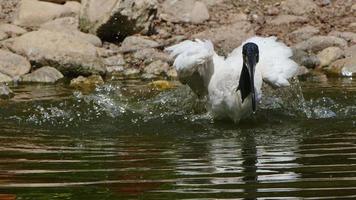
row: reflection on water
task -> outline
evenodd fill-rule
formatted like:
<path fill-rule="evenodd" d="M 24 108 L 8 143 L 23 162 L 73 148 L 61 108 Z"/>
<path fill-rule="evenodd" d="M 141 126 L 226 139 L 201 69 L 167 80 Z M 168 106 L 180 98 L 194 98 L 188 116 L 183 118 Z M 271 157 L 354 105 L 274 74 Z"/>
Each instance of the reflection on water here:
<path fill-rule="evenodd" d="M 271 91 L 266 93 L 258 114 L 237 125 L 230 122 L 215 122 L 205 113 L 203 103 L 198 101 L 184 86 L 159 94 L 135 83 L 134 85 L 117 83 L 104 86 L 91 95 L 85 95 L 65 89 L 57 88 L 60 92 L 58 97 L 52 100 L 54 95 L 51 86 L 40 91 L 37 86 L 15 89 L 18 96 L 10 102 L 1 102 L 2 112 L 0 116 L 0 199 L 258 199 L 315 199 L 356 198 L 356 111 L 355 107 L 356 82 L 348 80 L 331 80 L 326 83 L 314 78 L 301 81 L 303 95 L 297 82 L 292 91 Z M 37 101 L 28 101 L 33 97 Z"/>

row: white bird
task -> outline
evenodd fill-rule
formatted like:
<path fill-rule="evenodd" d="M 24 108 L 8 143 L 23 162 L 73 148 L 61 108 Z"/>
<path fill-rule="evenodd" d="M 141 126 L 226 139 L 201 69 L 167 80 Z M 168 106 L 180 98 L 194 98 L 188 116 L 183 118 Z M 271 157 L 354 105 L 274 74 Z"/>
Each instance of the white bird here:
<path fill-rule="evenodd" d="M 256 103 L 261 99 L 262 95 L 261 87 L 263 80 L 274 87 L 290 86 L 288 80 L 296 74 L 298 66 L 294 61 L 289 58 L 292 56 L 292 50 L 283 43 L 276 41 L 276 37 L 270 37 L 266 38 L 260 37 L 252 37 L 246 41 L 239 47 L 234 50 L 227 58 L 218 55 L 214 50 L 212 42 L 208 40 L 197 40 L 193 41 L 187 40 L 166 49 L 175 60 L 174 66 L 178 73 L 178 77 L 181 82 L 188 85 L 199 97 L 207 97 L 207 109 L 216 119 L 231 119 L 236 122 L 243 118 L 248 117 L 256 111 Z"/>

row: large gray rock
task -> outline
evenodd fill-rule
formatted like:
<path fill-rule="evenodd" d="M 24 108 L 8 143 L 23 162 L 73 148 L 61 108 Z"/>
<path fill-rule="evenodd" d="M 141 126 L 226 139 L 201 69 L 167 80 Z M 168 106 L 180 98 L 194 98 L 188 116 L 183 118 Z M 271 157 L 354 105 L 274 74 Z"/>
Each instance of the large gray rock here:
<path fill-rule="evenodd" d="M 308 39 L 316 35 L 320 32 L 318 28 L 308 25 L 307 25 L 292 32 L 288 34 L 288 37 L 292 39 L 292 40 L 296 42 L 300 42 Z"/>
<path fill-rule="evenodd" d="M 303 23 L 308 21 L 308 18 L 302 16 L 288 15 L 279 15 L 267 23 L 277 26 L 282 25 L 287 25 L 293 23 Z"/>
<path fill-rule="evenodd" d="M 19 37 L 7 40 L 5 44 L 7 47 L 18 54 L 26 56 L 30 61 L 40 66 L 52 66 L 58 69 L 63 73 L 82 74 L 103 73 L 104 71 L 102 63 L 97 54 L 96 47 L 89 43 L 67 34 L 66 33 L 54 32 L 46 30 L 41 30 L 33 32 L 27 33 Z"/>
<path fill-rule="evenodd" d="M 255 33 L 252 26 L 249 22 L 243 21 L 242 21 L 229 25 L 224 26 L 217 28 L 209 29 L 207 30 L 192 36 L 192 38 L 204 39 L 208 39 L 212 40 L 214 44 L 224 51 L 224 53 L 228 53 L 232 50 L 240 45 L 243 41 L 252 36 L 256 34 Z"/>
<path fill-rule="evenodd" d="M 284 11 L 289 14 L 300 15 L 302 15 L 310 13 L 317 10 L 318 8 L 318 6 L 311 0 L 287 0 L 283 2 L 282 2 L 281 6 Z"/>
<path fill-rule="evenodd" d="M 12 78 L 15 78 L 25 74 L 29 72 L 31 68 L 31 65 L 27 59 L 19 55 L 17 55 L 8 51 L 2 50 L 0 48 L 0 73 L 4 74 Z"/>
<path fill-rule="evenodd" d="M 53 3 L 40 1 L 36 0 L 22 0 L 20 3 L 18 10 L 14 18 L 13 23 L 20 26 L 27 27 L 37 27 L 44 23 L 52 20 L 57 18 L 74 15 L 74 14 L 71 9 L 62 5 L 57 4 Z"/>
<path fill-rule="evenodd" d="M 61 72 L 60 72 L 56 69 L 55 68 L 46 66 L 36 70 L 33 72 L 29 74 L 27 74 L 21 77 L 21 81 L 24 82 L 29 82 L 48 83 L 54 83 L 63 78 L 64 77 Z"/>
<path fill-rule="evenodd" d="M 295 48 L 298 49 L 306 51 L 318 52 L 324 49 L 329 47 L 334 46 L 338 47 L 343 48 L 347 47 L 347 41 L 344 40 L 344 39 L 333 36 L 315 36 L 305 41 L 299 43 L 295 45 Z"/>
<path fill-rule="evenodd" d="M 183 22 L 190 23 L 188 22 L 197 23 L 201 23 L 209 19 L 210 17 L 208 9 L 205 4 L 204 2 L 200 2 L 195 0 L 179 0 L 181 1 L 173 0 L 167 0 L 163 3 L 162 8 L 162 12 L 160 16 L 162 18 L 167 21 L 172 22 Z"/>
<path fill-rule="evenodd" d="M 71 35 L 76 38 L 81 39 L 94 45 L 99 47 L 102 46 L 102 41 L 97 36 L 90 34 L 84 33 L 80 31 L 75 27 L 77 23 L 77 19 L 70 17 L 66 17 L 68 18 L 62 18 L 51 21 L 41 25 L 41 29 L 48 30 L 56 32 L 62 32 Z"/>
<path fill-rule="evenodd" d="M 94 0 L 82 0 L 82 8 L 80 18 L 80 28 L 85 32 L 89 32 L 98 36 L 102 39 L 108 41 L 123 40 L 126 36 L 138 33 L 147 34 L 151 29 L 153 24 L 152 23 L 157 11 L 157 0 L 100 0 L 102 1 Z"/>
<path fill-rule="evenodd" d="M 318 53 L 318 55 L 317 55 L 320 61 L 320 66 L 323 67 L 330 65 L 330 64 L 338 59 L 342 58 L 343 55 L 344 57 L 344 52 L 338 47 L 329 47 L 325 49 Z"/>

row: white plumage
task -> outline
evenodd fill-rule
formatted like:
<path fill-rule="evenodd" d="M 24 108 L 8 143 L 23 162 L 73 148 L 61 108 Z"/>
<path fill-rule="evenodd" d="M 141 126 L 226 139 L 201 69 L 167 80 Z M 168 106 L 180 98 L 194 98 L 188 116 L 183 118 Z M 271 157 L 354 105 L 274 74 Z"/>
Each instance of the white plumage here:
<path fill-rule="evenodd" d="M 243 64 L 242 48 L 245 43 L 251 42 L 256 44 L 259 49 L 259 61 L 255 69 L 254 83 L 257 97 L 258 100 L 262 97 L 262 93 L 261 89 L 263 80 L 275 87 L 289 86 L 288 79 L 295 76 L 298 66 L 294 61 L 289 58 L 293 55 L 291 49 L 281 42 L 277 42 L 275 37 L 270 37 L 266 38 L 260 37 L 253 37 L 244 42 L 241 46 L 237 48 L 226 58 L 220 56 L 215 53 L 213 45 L 211 41 L 205 40 L 185 41 L 166 49 L 171 55 L 175 59 L 174 64 L 181 82 L 188 85 L 200 97 L 207 96 L 207 108 L 215 118 L 230 118 L 236 122 L 243 118 L 247 117 L 252 113 L 251 100 L 251 95 L 242 102 L 241 93 L 236 91 L 238 86 Z"/>

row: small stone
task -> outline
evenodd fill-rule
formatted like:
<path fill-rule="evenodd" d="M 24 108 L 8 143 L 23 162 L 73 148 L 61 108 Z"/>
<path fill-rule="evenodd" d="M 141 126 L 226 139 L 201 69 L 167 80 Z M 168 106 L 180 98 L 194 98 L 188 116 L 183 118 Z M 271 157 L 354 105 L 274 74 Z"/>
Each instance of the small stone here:
<path fill-rule="evenodd" d="M 168 77 L 173 78 L 177 78 L 178 76 L 178 75 L 177 71 L 173 68 L 172 68 L 168 70 L 167 75 Z"/>
<path fill-rule="evenodd" d="M 356 45 L 352 45 L 354 46 L 351 46 L 345 49 L 345 57 L 351 57 L 356 56 Z"/>
<path fill-rule="evenodd" d="M 81 90 L 90 92 L 88 91 L 90 91 L 94 90 L 97 86 L 105 84 L 104 83 L 104 81 L 100 75 L 92 75 L 88 77 L 86 77 L 80 76 L 76 78 L 71 80 L 70 85 L 72 87 Z"/>
<path fill-rule="evenodd" d="M 326 48 L 333 46 L 339 47 L 343 49 L 343 48 L 347 47 L 347 41 L 344 40 L 344 39 L 333 36 L 314 36 L 309 39 L 305 41 L 299 43 L 295 45 L 295 48 L 298 49 L 306 51 L 318 52 Z"/>
<path fill-rule="evenodd" d="M 318 57 L 316 55 L 312 54 L 310 54 L 302 50 L 296 49 L 293 48 L 293 53 L 292 60 L 293 60 L 301 66 L 304 66 L 308 68 L 309 69 L 313 69 L 320 65 L 320 61 Z"/>
<path fill-rule="evenodd" d="M 162 52 L 157 50 L 158 49 L 149 48 L 145 48 L 147 49 L 142 49 L 137 51 L 133 54 L 133 58 L 143 61 L 145 61 L 145 63 L 150 63 L 156 60 L 161 60 L 167 62 L 169 62 L 171 59 L 168 54 Z"/>
<path fill-rule="evenodd" d="M 8 34 L 7 34 L 4 32 L 0 31 L 0 41 L 3 40 L 7 39 L 8 38 Z"/>
<path fill-rule="evenodd" d="M 293 32 L 288 34 L 289 38 L 290 38 L 294 41 L 299 42 L 306 40 L 319 33 L 320 32 L 318 28 L 311 26 L 307 25 L 294 31 Z"/>
<path fill-rule="evenodd" d="M 29 74 L 23 75 L 21 81 L 24 82 L 28 82 L 47 83 L 54 83 L 63 78 L 64 77 L 61 72 L 60 72 L 56 69 L 55 68 L 46 66 L 36 70 L 33 72 Z"/>
<path fill-rule="evenodd" d="M 74 13 L 77 15 L 79 15 L 81 8 L 81 4 L 79 2 L 73 1 L 68 1 L 63 5 L 68 8 Z"/>
<path fill-rule="evenodd" d="M 15 96 L 14 95 L 14 94 L 12 90 L 7 86 L 3 84 L 0 84 L 0 99 L 9 99 Z"/>
<path fill-rule="evenodd" d="M 136 50 L 144 48 L 152 48 L 157 47 L 160 45 L 156 42 L 151 40 L 144 37 L 136 36 L 130 36 L 126 38 L 125 39 L 122 43 L 121 47 L 123 50 L 124 51 Z"/>
<path fill-rule="evenodd" d="M 320 66 L 323 67 L 327 66 L 333 62 L 343 57 L 344 55 L 344 51 L 337 47 L 329 47 L 325 49 L 318 53 L 318 55 L 317 55 L 320 61 Z"/>
<path fill-rule="evenodd" d="M 300 66 L 299 68 L 298 66 L 297 76 L 302 76 L 307 74 L 311 71 L 306 67 L 304 66 Z"/>
<path fill-rule="evenodd" d="M 26 74 L 31 70 L 31 65 L 29 61 L 25 58 L 19 55 L 15 54 L 11 52 L 0 49 L 0 72 L 4 74 L 13 78 Z"/>
<path fill-rule="evenodd" d="M 193 9 L 191 13 L 191 19 L 190 19 L 192 23 L 198 24 L 202 23 L 207 20 L 209 20 L 210 17 L 208 9 L 204 3 L 200 2 L 195 2 Z"/>
<path fill-rule="evenodd" d="M 276 26 L 288 24 L 295 23 L 303 23 L 308 21 L 308 18 L 302 16 L 286 15 L 280 15 L 278 16 L 272 20 L 268 22 L 268 23 Z"/>
<path fill-rule="evenodd" d="M 109 57 L 104 59 L 104 61 L 103 61 L 105 66 L 124 66 L 126 63 L 124 58 L 123 55 L 119 54 L 117 54 L 117 55 Z"/>
<path fill-rule="evenodd" d="M 349 42 L 354 43 L 356 43 L 356 33 L 350 32 L 345 32 L 333 31 L 329 33 L 330 36 L 334 36 L 342 38 Z"/>
<path fill-rule="evenodd" d="M 157 80 L 159 81 L 154 81 L 149 84 L 149 86 L 150 86 L 158 90 L 166 90 L 171 89 L 176 87 L 175 84 L 174 84 L 171 82 L 164 80 Z"/>
<path fill-rule="evenodd" d="M 159 75 L 166 75 L 169 69 L 169 65 L 166 63 L 160 60 L 158 60 L 153 62 L 144 68 L 144 72 L 148 74 Z"/>
<path fill-rule="evenodd" d="M 22 28 L 12 24 L 8 24 L 4 23 L 5 24 L 0 24 L 0 32 L 4 32 L 5 33 L 9 36 L 11 37 L 15 37 L 23 34 L 27 32 L 26 30 Z"/>
<path fill-rule="evenodd" d="M 300 15 L 302 15 L 314 12 L 315 11 L 319 8 L 318 7 L 312 0 L 287 0 L 281 3 L 282 10 L 283 10 L 289 14 Z"/>
<path fill-rule="evenodd" d="M 13 80 L 11 77 L 4 74 L 0 73 L 0 83 L 12 82 Z"/>
<path fill-rule="evenodd" d="M 134 77 L 138 76 L 141 72 L 139 69 L 131 68 L 127 68 L 129 69 L 124 70 L 124 76 L 129 77 Z"/>
<path fill-rule="evenodd" d="M 124 71 L 124 67 L 122 66 L 106 66 L 106 72 L 110 74 L 116 73 L 120 73 Z"/>
<path fill-rule="evenodd" d="M 267 11 L 267 15 L 271 16 L 275 16 L 279 14 L 280 12 L 278 8 L 273 6 L 269 6 L 271 7 L 268 7 Z"/>

